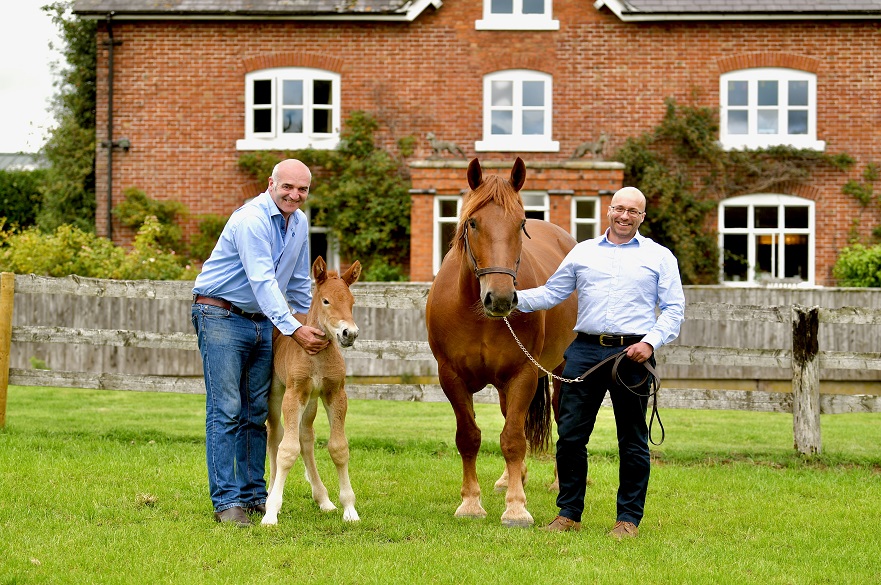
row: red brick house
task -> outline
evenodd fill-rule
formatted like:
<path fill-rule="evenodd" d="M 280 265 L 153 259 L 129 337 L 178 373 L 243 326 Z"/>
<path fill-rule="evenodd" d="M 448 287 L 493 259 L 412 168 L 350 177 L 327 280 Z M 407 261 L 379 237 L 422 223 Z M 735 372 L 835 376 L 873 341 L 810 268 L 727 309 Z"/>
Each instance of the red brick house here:
<path fill-rule="evenodd" d="M 857 163 L 849 173 L 816 173 L 810 180 L 768 193 L 746 193 L 719 203 L 718 225 L 720 249 L 747 258 L 747 262 L 720 266 L 721 281 L 742 287 L 768 277 L 815 285 L 832 285 L 831 267 L 853 228 L 864 238 L 881 222 L 878 206 L 864 209 L 841 189 L 871 162 L 881 162 L 881 0 L 776 0 L 762 3 L 733 0 L 262 0 L 76 0 L 74 13 L 99 20 L 97 215 L 98 232 L 121 242 L 131 237 L 108 213 L 129 186 L 143 189 L 150 197 L 183 201 L 193 213 L 228 214 L 258 189 L 236 164 L 244 151 L 336 147 L 342 122 L 350 111 L 365 110 L 379 118 L 383 146 L 393 150 L 397 138 L 418 136 L 417 154 L 409 162 L 412 174 L 411 280 L 431 280 L 449 240 L 469 158 L 477 157 L 494 172 L 507 173 L 516 155 L 527 161 L 528 175 L 524 196 L 530 214 L 562 225 L 582 240 L 603 230 L 608 196 L 623 183 L 623 165 L 604 159 L 626 140 L 655 127 L 663 117 L 666 98 L 720 109 L 720 143 L 727 148 L 788 145 L 853 156 Z M 327 253 L 316 237 L 313 253 Z"/>

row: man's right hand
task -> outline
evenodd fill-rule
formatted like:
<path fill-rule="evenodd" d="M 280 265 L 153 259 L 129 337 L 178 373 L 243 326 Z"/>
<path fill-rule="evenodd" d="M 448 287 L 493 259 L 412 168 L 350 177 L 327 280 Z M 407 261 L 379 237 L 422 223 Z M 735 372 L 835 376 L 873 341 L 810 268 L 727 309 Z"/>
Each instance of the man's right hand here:
<path fill-rule="evenodd" d="M 328 346 L 329 342 L 324 336 L 324 332 L 319 329 L 309 326 L 304 325 L 295 330 L 291 337 L 309 354 L 313 355 L 317 354 Z"/>

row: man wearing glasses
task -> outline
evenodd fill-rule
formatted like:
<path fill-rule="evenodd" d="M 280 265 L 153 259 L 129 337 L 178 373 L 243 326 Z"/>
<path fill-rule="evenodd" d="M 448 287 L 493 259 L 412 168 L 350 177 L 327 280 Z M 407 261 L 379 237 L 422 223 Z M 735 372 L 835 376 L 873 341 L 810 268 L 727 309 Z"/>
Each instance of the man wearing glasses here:
<path fill-rule="evenodd" d="M 578 301 L 577 336 L 567 350 L 561 390 L 556 455 L 560 489 L 557 501 L 560 512 L 545 529 L 551 531 L 580 530 L 588 468 L 586 447 L 605 393 L 609 391 L 615 417 L 620 459 L 616 522 L 609 535 L 619 540 L 636 536 L 643 514 L 650 472 L 650 459 L 646 413 L 651 382 L 642 363 L 655 364 L 654 351 L 677 337 L 684 317 L 685 301 L 676 259 L 670 250 L 639 234 L 638 229 L 645 218 L 646 199 L 641 190 L 625 186 L 614 194 L 608 211 L 609 227 L 602 236 L 580 243 L 570 252 L 544 286 L 518 292 L 518 309 L 524 312 L 550 309 L 576 292 Z M 581 383 L 574 380 L 605 360 L 622 352 L 626 354 L 613 380 L 611 361 L 593 371 Z"/>

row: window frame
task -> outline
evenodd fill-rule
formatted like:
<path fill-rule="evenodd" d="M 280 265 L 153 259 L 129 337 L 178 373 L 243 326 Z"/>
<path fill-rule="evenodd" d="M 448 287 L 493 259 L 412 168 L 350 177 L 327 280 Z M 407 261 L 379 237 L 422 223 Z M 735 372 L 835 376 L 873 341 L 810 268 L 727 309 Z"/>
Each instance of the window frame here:
<path fill-rule="evenodd" d="M 433 274 L 437 275 L 444 257 L 449 248 L 445 251 L 441 251 L 442 224 L 450 224 L 457 227 L 462 204 L 462 195 L 439 195 L 434 197 L 433 206 L 433 226 L 432 249 L 432 266 Z M 455 216 L 441 216 L 441 202 L 456 202 L 456 212 Z"/>
<path fill-rule="evenodd" d="M 825 150 L 825 141 L 817 140 L 817 76 L 810 72 L 793 69 L 776 67 L 759 67 L 726 72 L 720 76 L 719 96 L 720 110 L 720 142 L 726 150 L 743 149 L 756 149 L 782 145 L 821 151 Z M 758 85 L 760 81 L 777 81 L 779 86 L 777 94 L 778 126 L 778 133 L 759 133 L 758 126 L 759 110 L 769 111 L 770 107 L 762 108 L 758 102 Z M 790 81 L 807 81 L 808 104 L 804 106 L 786 104 Z M 807 134 L 788 134 L 788 111 L 808 111 Z M 747 104 L 743 106 L 729 106 L 729 85 L 730 81 L 747 81 Z M 748 112 L 748 132 L 744 134 L 733 134 L 729 132 L 729 112 L 745 110 Z"/>
<path fill-rule="evenodd" d="M 571 202 L 570 225 L 570 233 L 579 242 L 587 240 L 578 240 L 577 229 L 579 225 L 591 225 L 595 226 L 594 235 L 591 239 L 597 237 L 602 234 L 602 226 L 601 199 L 597 196 L 577 196 L 572 198 Z M 577 205 L 581 202 L 593 202 L 596 215 L 592 218 L 581 218 L 577 216 Z"/>
<path fill-rule="evenodd" d="M 553 18 L 553 0 L 545 0 L 545 11 L 540 14 L 523 14 L 523 0 L 512 0 L 514 11 L 510 14 L 492 13 L 492 0 L 483 0 L 483 18 L 475 22 L 475 30 L 543 30 L 554 31 L 560 29 L 560 21 Z"/>
<path fill-rule="evenodd" d="M 340 141 L 341 115 L 341 75 L 332 71 L 305 67 L 281 67 L 251 71 L 245 75 L 244 126 L 244 138 L 236 141 L 236 150 L 262 150 L 283 149 L 296 150 L 306 148 L 321 150 L 331 150 L 336 148 Z M 282 112 L 284 108 L 282 101 L 283 81 L 303 81 L 303 133 L 286 133 L 280 132 Z M 327 133 L 312 131 L 312 112 L 317 109 L 329 109 L 331 113 L 331 132 Z M 317 108 L 312 99 L 313 82 L 322 80 L 331 82 L 330 105 L 320 104 Z M 272 81 L 272 102 L 267 106 L 260 104 L 254 104 L 254 81 Z M 270 132 L 255 132 L 253 128 L 253 112 L 258 109 L 268 109 L 272 111 Z"/>
<path fill-rule="evenodd" d="M 547 191 L 524 190 L 519 193 L 524 204 L 524 208 L 527 218 L 530 218 L 529 212 L 542 214 L 541 218 L 531 217 L 534 219 L 540 219 L 544 221 L 549 221 L 550 207 L 550 199 Z M 541 198 L 541 203 L 527 203 L 527 198 Z"/>
<path fill-rule="evenodd" d="M 750 287 L 766 285 L 792 284 L 799 287 L 813 287 L 816 280 L 816 247 L 817 243 L 815 205 L 814 201 L 794 196 L 775 194 L 756 194 L 728 198 L 719 203 L 718 214 L 719 282 L 725 286 L 736 287 Z M 725 280 L 724 261 L 724 235 L 747 235 L 747 277 L 745 281 Z M 809 239 L 807 253 L 807 278 L 803 280 L 785 277 L 785 235 L 807 235 Z M 772 235 L 775 239 L 776 252 L 773 260 L 777 265 L 777 273 L 767 278 L 758 278 L 756 273 L 757 257 L 755 238 L 763 235 Z M 777 207 L 777 227 L 769 228 L 755 228 L 755 207 Z M 785 228 L 785 208 L 804 207 L 808 212 L 808 225 L 804 228 Z M 725 211 L 731 207 L 747 207 L 747 227 L 725 228 Z"/>
<path fill-rule="evenodd" d="M 521 69 L 510 69 L 489 73 L 483 77 L 483 140 L 475 141 L 475 150 L 479 152 L 560 152 L 559 142 L 551 139 L 553 132 L 553 77 L 549 74 L 537 71 Z M 544 104 L 540 106 L 523 106 L 523 83 L 539 81 L 544 82 L 543 95 Z M 524 134 L 522 125 L 523 113 L 527 110 L 544 112 L 544 125 L 542 134 Z M 492 95 L 493 82 L 512 82 L 512 105 L 508 106 L 493 106 Z M 512 134 L 492 134 L 492 115 L 494 111 L 507 111 L 509 108 L 512 113 Z"/>

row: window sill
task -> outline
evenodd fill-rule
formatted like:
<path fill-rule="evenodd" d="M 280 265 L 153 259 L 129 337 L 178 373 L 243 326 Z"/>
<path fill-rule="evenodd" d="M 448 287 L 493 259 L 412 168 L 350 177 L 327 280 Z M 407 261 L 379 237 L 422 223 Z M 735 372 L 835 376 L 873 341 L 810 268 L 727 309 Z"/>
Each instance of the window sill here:
<path fill-rule="evenodd" d="M 490 139 L 475 142 L 475 150 L 479 152 L 560 152 L 559 141 L 551 141 L 543 137 L 536 136 L 532 137 L 521 137 L 508 136 L 504 137 L 494 137 Z"/>
<path fill-rule="evenodd" d="M 820 152 L 824 152 L 826 148 L 826 142 L 821 140 L 809 139 L 808 138 L 783 141 L 778 138 L 773 138 L 751 137 L 745 136 L 736 138 L 729 136 L 720 140 L 721 147 L 726 150 L 753 150 L 769 148 L 777 146 L 785 146 L 802 149 L 813 150 Z"/>
<path fill-rule="evenodd" d="M 236 150 L 242 151 L 253 150 L 298 150 L 307 148 L 311 148 L 317 150 L 334 150 L 339 144 L 340 140 L 339 136 L 321 137 L 294 137 L 275 138 L 259 138 L 253 137 L 236 140 Z"/>
<path fill-rule="evenodd" d="M 495 30 L 499 31 L 512 30 L 556 31 L 560 29 L 560 24 L 558 20 L 553 20 L 542 18 L 540 14 L 534 18 L 528 17 L 511 17 L 503 18 L 483 19 L 475 21 L 475 30 Z"/>

